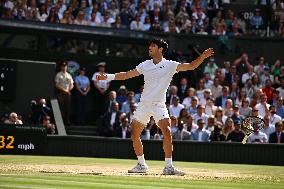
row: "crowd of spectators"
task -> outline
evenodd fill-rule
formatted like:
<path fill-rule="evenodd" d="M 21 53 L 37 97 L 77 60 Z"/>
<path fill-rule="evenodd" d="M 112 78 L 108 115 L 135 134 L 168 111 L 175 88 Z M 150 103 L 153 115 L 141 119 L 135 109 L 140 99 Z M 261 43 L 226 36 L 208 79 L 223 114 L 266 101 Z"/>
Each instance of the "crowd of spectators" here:
<path fill-rule="evenodd" d="M 47 134 L 56 134 L 56 126 L 54 123 L 53 114 L 52 110 L 47 103 L 45 98 L 41 98 L 37 101 L 38 100 L 32 100 L 30 104 L 30 108 L 31 108 L 29 116 L 25 119 L 20 115 L 19 115 L 15 112 L 8 113 L 4 113 L 1 117 L 0 123 L 3 124 L 12 124 L 21 125 L 25 124 L 36 125 L 41 125 L 46 128 Z"/>
<path fill-rule="evenodd" d="M 256 35 L 264 35 L 284 37 L 284 4 L 283 0 L 271 0 L 269 6 L 266 1 L 260 1 L 255 7 L 256 8 L 253 14 L 250 18 L 244 18 L 244 12 L 237 12 L 223 9 L 223 5 L 230 3 L 230 0 L 182 0 L 178 1 L 146 0 L 124 0 L 120 1 L 110 0 L 102 0 L 98 1 L 92 0 L 21 0 L 17 1 L 11 0 L 0 0 L 0 17 L 6 19 L 29 20 L 42 22 L 83 25 L 105 27 L 120 28 L 133 30 L 176 33 L 227 36 Z M 257 7 L 262 6 L 272 7 L 272 10 L 268 9 L 263 11 Z M 266 14 L 271 14 L 266 19 Z M 266 30 L 269 25 L 270 31 Z"/>
<path fill-rule="evenodd" d="M 278 143 L 284 143 L 284 125 L 282 121 L 284 118 L 284 107 L 283 103 L 284 93 L 284 64 L 278 59 L 270 63 L 263 57 L 257 57 L 255 61 L 251 62 L 251 58 L 247 53 L 243 53 L 239 58 L 231 61 L 224 61 L 224 67 L 219 67 L 214 58 L 210 58 L 204 65 L 202 69 L 202 75 L 196 84 L 188 82 L 193 75 L 181 75 L 177 81 L 173 80 L 166 94 L 166 103 L 169 111 L 171 122 L 171 130 L 174 140 L 217 141 L 241 142 L 244 136 L 241 126 L 242 120 L 248 116 L 254 116 L 262 118 L 266 124 L 262 130 L 255 129 L 254 133 L 249 137 L 248 142 L 253 143 L 265 143 L 269 142 Z M 106 63 L 102 62 L 97 64 L 98 72 L 93 73 L 92 82 L 85 75 L 86 68 L 81 67 L 79 74 L 72 79 L 68 72 L 68 67 L 66 62 L 61 63 L 61 70 L 56 77 L 63 75 L 61 83 L 66 89 L 60 89 L 59 96 L 63 93 L 70 95 L 70 82 L 74 82 L 75 89 L 76 120 L 78 124 L 85 124 L 85 108 L 87 101 L 86 97 L 91 89 L 89 88 L 94 88 L 94 106 L 96 110 L 94 115 L 97 119 L 98 131 L 101 136 L 128 138 L 131 130 L 130 125 L 142 92 L 143 86 L 136 92 L 127 89 L 125 85 L 120 86 L 117 91 L 109 91 L 110 82 L 106 81 L 97 81 L 95 76 L 99 73 L 106 74 Z M 163 139 L 162 134 L 154 119 L 150 118 L 148 123 L 143 132 L 141 137 L 145 139 Z M 59 97 L 59 101 L 63 101 Z"/>

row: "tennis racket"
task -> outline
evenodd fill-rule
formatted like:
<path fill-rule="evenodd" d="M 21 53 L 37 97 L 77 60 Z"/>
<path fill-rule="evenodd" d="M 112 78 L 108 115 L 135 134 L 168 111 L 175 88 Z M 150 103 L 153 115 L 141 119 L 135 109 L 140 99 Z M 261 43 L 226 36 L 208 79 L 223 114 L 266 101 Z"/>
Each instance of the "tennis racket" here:
<path fill-rule="evenodd" d="M 263 128 L 264 124 L 264 120 L 258 117 L 253 116 L 249 116 L 245 118 L 242 122 L 241 127 L 244 132 L 245 132 L 245 136 L 243 140 L 242 141 L 243 144 L 246 144 L 247 140 L 252 133 L 253 133 L 256 128 L 258 128 L 260 130 Z"/>

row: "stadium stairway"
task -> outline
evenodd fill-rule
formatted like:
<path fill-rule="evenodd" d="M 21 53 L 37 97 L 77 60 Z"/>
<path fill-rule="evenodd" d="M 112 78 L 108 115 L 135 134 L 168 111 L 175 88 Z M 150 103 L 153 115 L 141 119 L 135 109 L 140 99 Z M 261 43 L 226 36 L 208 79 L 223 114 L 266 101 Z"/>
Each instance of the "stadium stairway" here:
<path fill-rule="evenodd" d="M 97 128 L 95 125 L 69 125 L 71 126 L 66 126 L 66 131 L 68 135 L 78 135 L 93 136 L 98 135 Z"/>

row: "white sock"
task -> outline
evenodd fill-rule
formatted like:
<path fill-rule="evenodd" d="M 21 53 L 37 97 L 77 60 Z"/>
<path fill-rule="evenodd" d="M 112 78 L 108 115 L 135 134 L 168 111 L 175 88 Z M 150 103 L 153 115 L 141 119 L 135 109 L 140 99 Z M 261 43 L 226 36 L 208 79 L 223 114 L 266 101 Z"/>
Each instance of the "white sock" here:
<path fill-rule="evenodd" d="M 172 163 L 172 158 L 165 158 L 166 167 L 170 167 L 173 166 Z"/>
<path fill-rule="evenodd" d="M 143 165 L 147 164 L 145 162 L 144 154 L 141 156 L 137 156 L 139 164 Z"/>

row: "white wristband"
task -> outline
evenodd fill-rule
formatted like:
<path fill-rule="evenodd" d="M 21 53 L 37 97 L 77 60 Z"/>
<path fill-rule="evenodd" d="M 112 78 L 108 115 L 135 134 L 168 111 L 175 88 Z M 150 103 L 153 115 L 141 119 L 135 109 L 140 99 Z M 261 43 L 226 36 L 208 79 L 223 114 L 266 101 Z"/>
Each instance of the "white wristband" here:
<path fill-rule="evenodd" d="M 106 74 L 107 78 L 106 80 L 109 81 L 111 81 L 115 79 L 115 74 Z"/>

